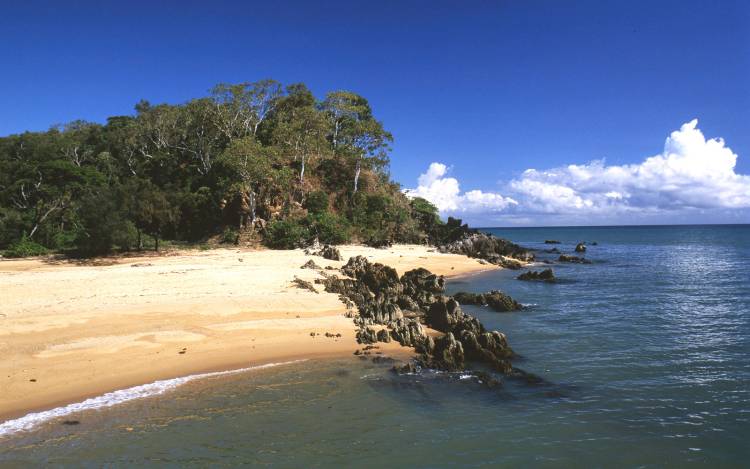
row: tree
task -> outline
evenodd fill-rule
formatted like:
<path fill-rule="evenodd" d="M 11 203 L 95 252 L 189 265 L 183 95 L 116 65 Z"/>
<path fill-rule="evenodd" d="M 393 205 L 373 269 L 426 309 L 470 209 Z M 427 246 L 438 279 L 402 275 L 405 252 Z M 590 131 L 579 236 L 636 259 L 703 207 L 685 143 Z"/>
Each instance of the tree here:
<path fill-rule="evenodd" d="M 373 117 L 371 109 L 366 99 L 354 93 L 347 91 L 330 92 L 322 104 L 322 108 L 329 118 L 329 139 L 334 152 L 354 160 L 353 193 L 358 192 L 358 185 L 363 163 L 374 169 L 382 169 L 388 162 L 387 153 L 393 136 L 384 130 L 382 124 Z"/>

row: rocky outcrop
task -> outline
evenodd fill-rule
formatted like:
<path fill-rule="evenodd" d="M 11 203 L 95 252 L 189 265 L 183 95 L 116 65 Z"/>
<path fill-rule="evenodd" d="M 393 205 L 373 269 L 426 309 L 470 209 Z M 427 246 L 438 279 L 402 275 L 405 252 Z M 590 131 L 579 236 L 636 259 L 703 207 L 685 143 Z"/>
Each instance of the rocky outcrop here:
<path fill-rule="evenodd" d="M 428 325 L 434 329 L 445 333 L 449 333 L 462 344 L 462 349 L 468 359 L 488 364 L 498 371 L 506 372 L 512 368 L 509 360 L 513 355 L 513 351 L 508 345 L 504 335 L 497 331 L 488 332 L 477 318 L 464 313 L 455 299 L 447 297 L 443 297 L 432 305 L 425 318 Z M 441 367 L 439 361 L 441 355 L 437 354 L 437 359 L 434 355 L 431 362 L 428 358 L 425 362 L 430 366 L 445 369 L 451 369 L 452 363 L 450 362 Z"/>
<path fill-rule="evenodd" d="M 453 298 L 461 304 L 468 304 L 482 306 L 488 306 L 494 310 L 500 312 L 505 312 L 519 310 L 523 307 L 508 295 L 496 290 L 490 292 L 480 294 L 464 292 L 459 292 L 453 295 Z"/>
<path fill-rule="evenodd" d="M 315 293 L 319 293 L 311 282 L 295 277 L 293 281 L 293 282 L 298 288 L 308 290 Z"/>
<path fill-rule="evenodd" d="M 583 243 L 578 243 L 575 248 L 575 252 L 582 253 L 586 252 L 586 245 Z"/>
<path fill-rule="evenodd" d="M 521 262 L 528 262 L 534 259 L 533 253 L 507 240 L 483 233 L 469 231 L 460 236 L 457 240 L 437 246 L 438 251 L 444 253 L 462 254 L 470 257 L 482 259 L 494 264 L 514 268 L 517 264 L 520 268 Z"/>
<path fill-rule="evenodd" d="M 541 281 L 551 283 L 555 283 L 557 280 L 554 274 L 553 270 L 548 268 L 542 271 L 529 271 L 522 274 L 517 277 L 518 280 L 529 281 Z"/>
<path fill-rule="evenodd" d="M 319 270 L 323 268 L 321 267 L 315 263 L 312 259 L 309 259 L 305 264 L 300 267 L 302 269 L 312 269 Z"/>
<path fill-rule="evenodd" d="M 341 261 L 342 257 L 338 248 L 328 245 L 324 245 L 322 249 L 319 251 L 318 255 L 322 256 L 323 258 L 336 261 Z"/>
<path fill-rule="evenodd" d="M 586 259 L 582 257 L 575 256 L 563 254 L 559 256 L 558 260 L 559 262 L 572 263 L 587 264 L 591 264 L 591 261 Z"/>
<path fill-rule="evenodd" d="M 349 278 L 339 278 L 330 274 L 319 280 L 328 292 L 338 293 L 343 300 L 357 306 L 360 315 L 354 321 L 359 327 L 357 341 L 364 344 L 394 340 L 403 345 L 414 347 L 419 355 L 418 361 L 425 366 L 446 370 L 458 370 L 464 368 L 466 360 L 482 362 L 504 373 L 511 369 L 509 359 L 513 354 L 505 339 L 504 335 L 496 331 L 487 331 L 477 318 L 464 313 L 457 301 L 444 295 L 444 278 L 433 274 L 425 269 L 415 269 L 406 273 L 400 278 L 393 268 L 377 263 L 371 263 L 362 256 L 353 257 L 339 270 Z M 500 292 L 483 293 L 483 301 L 492 307 L 521 308 L 519 304 Z M 436 339 L 428 336 L 421 322 L 445 335 Z M 387 328 L 376 331 L 371 325 L 382 324 Z M 408 309 L 410 316 L 406 317 L 402 308 Z"/>
<path fill-rule="evenodd" d="M 438 276 L 423 268 L 418 268 L 407 272 L 401 277 L 400 282 L 403 287 L 402 295 L 399 299 L 399 304 L 407 305 L 408 309 L 415 308 L 424 312 L 436 301 L 438 296 L 444 293 L 445 285 L 445 280 L 443 276 Z"/>

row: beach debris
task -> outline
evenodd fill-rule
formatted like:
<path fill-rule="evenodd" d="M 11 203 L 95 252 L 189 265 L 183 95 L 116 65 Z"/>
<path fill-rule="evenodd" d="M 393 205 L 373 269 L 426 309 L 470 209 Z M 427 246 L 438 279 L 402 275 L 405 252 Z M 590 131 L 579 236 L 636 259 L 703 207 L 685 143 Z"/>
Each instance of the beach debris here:
<path fill-rule="evenodd" d="M 488 306 L 498 312 L 505 312 L 519 310 L 521 309 L 521 305 L 509 296 L 497 290 L 494 290 L 487 293 L 481 293 L 481 294 L 465 292 L 459 292 L 453 295 L 453 298 L 461 304 L 468 304 L 482 306 Z"/>
<path fill-rule="evenodd" d="M 541 281 L 551 283 L 555 283 L 557 280 L 552 269 L 549 268 L 541 271 L 529 271 L 522 274 L 515 278 L 519 280 L 526 281 Z"/>
<path fill-rule="evenodd" d="M 582 257 L 574 256 L 571 255 L 561 254 L 558 259 L 559 262 L 573 263 L 586 264 L 591 264 L 592 262 Z"/>
<path fill-rule="evenodd" d="M 130 267 L 148 267 L 154 265 L 151 263 L 135 263 L 130 265 L 132 266 Z"/>
<path fill-rule="evenodd" d="M 582 242 L 581 242 L 577 244 L 575 248 L 575 252 L 582 253 L 586 252 L 586 245 Z"/>
<path fill-rule="evenodd" d="M 322 268 L 313 261 L 315 260 L 310 259 L 304 264 L 299 268 L 304 269 L 314 269 L 318 270 Z"/>
<path fill-rule="evenodd" d="M 38 379 L 33 378 L 29 379 L 30 382 L 34 382 L 34 383 L 38 381 L 36 380 Z"/>
<path fill-rule="evenodd" d="M 301 279 L 295 276 L 293 282 L 297 287 L 301 289 L 305 289 L 311 291 L 315 293 L 319 293 L 311 282 Z"/>

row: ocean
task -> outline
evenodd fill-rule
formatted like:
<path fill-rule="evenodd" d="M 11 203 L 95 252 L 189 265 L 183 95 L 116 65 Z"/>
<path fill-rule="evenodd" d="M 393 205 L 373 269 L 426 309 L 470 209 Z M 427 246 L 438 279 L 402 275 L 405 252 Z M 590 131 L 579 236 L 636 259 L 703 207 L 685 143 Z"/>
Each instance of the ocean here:
<path fill-rule="evenodd" d="M 232 374 L 216 374 L 184 382 L 150 397 L 121 400 L 109 407 L 91 405 L 23 431 L 7 431 L 0 436 L 0 468 L 39 465 L 90 467 L 190 467 L 250 465 L 288 467 L 747 467 L 750 455 L 750 225 L 716 226 L 588 227 L 485 229 L 537 251 L 541 260 L 558 257 L 543 250 L 555 247 L 570 254 L 578 241 L 587 241 L 589 265 L 551 264 L 560 282 L 551 284 L 515 281 L 518 271 L 495 271 L 448 281 L 449 292 L 500 289 L 527 306 L 522 312 L 498 313 L 480 307 L 464 306 L 489 328 L 503 331 L 519 357 L 513 365 L 543 378 L 534 384 L 505 378 L 502 386 L 489 388 L 466 374 L 427 372 L 399 377 L 389 371 L 390 365 L 357 358 L 289 363 Z M 543 244 L 546 239 L 560 240 L 560 245 Z"/>

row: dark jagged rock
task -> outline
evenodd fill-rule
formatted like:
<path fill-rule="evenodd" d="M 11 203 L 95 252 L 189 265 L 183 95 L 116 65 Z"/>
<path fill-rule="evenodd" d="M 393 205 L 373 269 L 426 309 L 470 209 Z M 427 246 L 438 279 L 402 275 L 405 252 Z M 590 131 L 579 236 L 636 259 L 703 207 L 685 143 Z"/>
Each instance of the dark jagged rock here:
<path fill-rule="evenodd" d="M 414 320 L 398 320 L 393 323 L 390 333 L 391 337 L 402 345 L 414 347 L 421 342 L 425 340 L 425 334 L 424 330 L 419 322 Z"/>
<path fill-rule="evenodd" d="M 518 280 L 529 281 L 542 281 L 550 283 L 556 283 L 556 278 L 553 273 L 552 269 L 546 269 L 542 271 L 529 271 L 522 274 L 517 277 Z"/>
<path fill-rule="evenodd" d="M 330 245 L 324 245 L 322 249 L 319 251 L 318 255 L 322 256 L 323 258 L 336 261 L 341 261 L 342 257 L 339 250 L 335 247 Z"/>
<path fill-rule="evenodd" d="M 488 332 L 484 332 L 478 335 L 471 331 L 465 330 L 460 334 L 460 341 L 464 346 L 465 355 L 467 359 L 487 363 L 494 367 L 497 370 L 507 374 L 511 372 L 512 366 L 509 359 L 514 355 L 508 344 L 505 335 L 497 331 Z"/>
<path fill-rule="evenodd" d="M 578 243 L 575 248 L 575 252 L 582 253 L 586 252 L 586 245 L 583 243 Z"/>
<path fill-rule="evenodd" d="M 293 281 L 294 284 L 299 288 L 308 290 L 313 292 L 317 294 L 318 292 L 312 283 L 308 281 L 306 281 L 297 277 L 295 277 Z"/>
<path fill-rule="evenodd" d="M 455 300 L 462 304 L 469 304 L 483 306 L 489 306 L 494 310 L 500 312 L 505 312 L 519 310 L 521 309 L 521 305 L 509 296 L 497 290 L 490 291 L 492 292 L 480 294 L 465 292 L 459 292 L 454 295 Z"/>
<path fill-rule="evenodd" d="M 303 265 L 299 268 L 306 269 L 314 269 L 318 270 L 323 269 L 315 263 L 312 259 L 310 259 Z"/>
<path fill-rule="evenodd" d="M 384 342 L 386 343 L 391 342 L 391 337 L 388 330 L 386 329 L 382 329 L 377 332 L 377 340 L 380 342 Z"/>
<path fill-rule="evenodd" d="M 372 344 L 378 342 L 377 334 L 375 330 L 369 327 L 366 327 L 359 330 L 356 335 L 356 339 L 358 343 L 363 344 Z"/>
<path fill-rule="evenodd" d="M 558 258 L 559 262 L 573 263 L 586 264 L 591 264 L 591 261 L 586 259 L 582 257 L 575 256 L 563 254 Z"/>
<path fill-rule="evenodd" d="M 503 265 L 504 258 L 512 258 L 523 262 L 527 262 L 534 259 L 533 253 L 507 240 L 495 237 L 495 236 L 469 230 L 461 235 L 458 239 L 438 246 L 438 252 L 449 253 L 462 254 L 467 256 L 486 260 L 491 263 L 499 265 Z M 514 261 L 504 260 L 508 266 L 513 266 L 517 265 Z"/>
<path fill-rule="evenodd" d="M 560 244 L 561 242 L 557 240 L 545 240 L 544 243 L 547 244 Z"/>
<path fill-rule="evenodd" d="M 457 371 L 465 369 L 465 356 L 463 346 L 461 342 L 456 340 L 453 334 L 449 332 L 443 336 L 435 340 L 432 350 L 427 354 L 423 354 L 423 362 L 427 367 L 449 371 Z"/>
<path fill-rule="evenodd" d="M 395 270 L 382 264 L 372 263 L 362 256 L 351 257 L 341 271 L 350 278 L 340 278 L 330 275 L 318 280 L 328 292 L 338 293 L 343 300 L 352 303 L 358 308 L 359 314 L 354 320 L 359 329 L 356 336 L 359 343 L 367 344 L 392 339 L 405 346 L 412 346 L 420 355 L 419 362 L 429 367 L 446 370 L 462 370 L 467 359 L 486 363 L 495 369 L 507 373 L 511 369 L 508 359 L 513 353 L 502 334 L 496 331 L 488 332 L 476 318 L 461 311 L 459 303 L 452 298 L 444 296 L 444 279 L 424 269 L 415 269 L 406 273 L 399 279 Z M 487 304 L 495 309 L 520 308 L 517 302 L 500 292 L 490 292 L 482 295 L 482 304 Z M 445 335 L 436 339 L 426 334 L 419 320 Z M 369 326 L 382 323 L 390 328 L 377 331 Z M 410 310 L 410 318 L 404 318 L 402 308 Z"/>
<path fill-rule="evenodd" d="M 438 296 L 444 293 L 445 281 L 443 276 L 438 276 L 423 268 L 419 268 L 407 272 L 402 276 L 400 281 L 403 287 L 403 300 L 402 302 L 423 311 L 427 310 L 431 304 L 435 302 Z"/>

